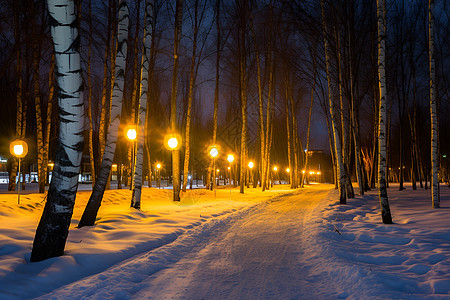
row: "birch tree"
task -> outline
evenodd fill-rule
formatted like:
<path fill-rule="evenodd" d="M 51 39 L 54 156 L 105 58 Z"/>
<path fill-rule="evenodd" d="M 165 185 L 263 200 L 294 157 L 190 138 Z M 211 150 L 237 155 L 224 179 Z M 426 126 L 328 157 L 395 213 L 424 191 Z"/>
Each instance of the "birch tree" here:
<path fill-rule="evenodd" d="M 380 99 L 379 103 L 378 142 L 378 173 L 379 195 L 382 220 L 383 224 L 392 224 L 392 220 L 387 193 L 386 180 L 386 124 L 387 94 L 385 69 L 386 55 L 385 53 L 386 49 L 386 19 L 385 0 L 377 0 L 378 45 L 378 67 L 379 93 Z"/>
<path fill-rule="evenodd" d="M 437 111 L 436 88 L 435 61 L 434 36 L 434 17 L 433 13 L 434 7 L 434 0 L 429 0 L 428 10 L 429 20 L 429 47 L 428 52 L 429 56 L 430 96 L 431 133 L 431 171 L 432 201 L 432 208 L 440 208 L 439 189 L 439 176 L 438 139 L 438 120 Z"/>
<path fill-rule="evenodd" d="M 34 262 L 61 255 L 63 254 L 67 237 L 78 185 L 78 178 L 81 162 L 83 146 L 84 116 L 84 103 L 82 95 L 82 80 L 79 47 L 79 40 L 77 15 L 75 9 L 74 1 L 68 0 L 48 0 L 49 21 L 54 47 L 57 71 L 59 118 L 60 122 L 59 129 L 59 138 L 52 178 L 43 213 L 37 228 L 30 260 Z"/>
<path fill-rule="evenodd" d="M 329 49 L 327 34 L 327 28 L 325 19 L 324 6 L 324 2 L 325 1 L 321 0 L 322 26 L 323 33 L 324 37 L 324 43 L 326 62 L 327 83 L 328 87 L 328 93 L 329 105 L 331 120 L 331 125 L 333 133 L 334 145 L 334 150 L 336 155 L 337 165 L 337 170 L 339 178 L 339 184 L 340 204 L 346 204 L 346 191 L 345 193 L 346 176 L 342 156 L 340 139 L 339 134 L 337 128 L 337 115 L 335 110 L 335 106 L 332 95 L 333 91 L 333 87 L 332 80 L 330 74 L 330 60 Z"/>
<path fill-rule="evenodd" d="M 154 5 L 154 0 L 146 0 L 145 5 L 145 18 L 144 39 L 143 43 L 144 47 L 142 59 L 140 93 L 139 108 L 139 114 L 137 130 L 137 151 L 136 156 L 135 171 L 133 179 L 133 189 L 131 207 L 138 209 L 140 208 L 143 174 L 143 161 L 144 149 L 146 116 L 147 100 L 148 88 L 149 66 L 150 52 L 152 37 L 153 15 Z"/>
<path fill-rule="evenodd" d="M 90 226 L 94 225 L 98 211 L 100 207 L 102 199 L 110 174 L 113 159 L 118 137 L 123 97 L 124 79 L 124 74 L 126 61 L 129 17 L 128 5 L 126 0 L 121 0 L 119 4 L 119 16 L 117 42 L 117 53 L 115 63 L 115 79 L 112 98 L 111 113 L 111 121 L 108 127 L 108 133 L 101 165 L 96 182 L 89 200 L 77 227 Z"/>

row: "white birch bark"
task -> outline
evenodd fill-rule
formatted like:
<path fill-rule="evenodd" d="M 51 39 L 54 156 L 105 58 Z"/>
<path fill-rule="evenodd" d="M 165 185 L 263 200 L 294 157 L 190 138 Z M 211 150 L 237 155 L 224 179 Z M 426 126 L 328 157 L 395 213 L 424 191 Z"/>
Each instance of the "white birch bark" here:
<path fill-rule="evenodd" d="M 392 224 L 392 220 L 387 193 L 386 180 L 386 126 L 387 92 L 386 83 L 385 64 L 386 58 L 385 51 L 386 47 L 385 10 L 385 0 L 377 0 L 378 38 L 378 64 L 379 92 L 380 99 L 379 104 L 378 151 L 378 173 L 379 195 L 382 220 L 383 224 Z"/>
<path fill-rule="evenodd" d="M 327 77 L 328 93 L 331 121 L 332 128 L 334 140 L 334 148 L 337 160 L 337 170 L 339 178 L 339 184 L 340 204 L 346 204 L 346 196 L 345 187 L 346 179 L 344 166 L 342 156 L 341 146 L 339 134 L 337 128 L 337 116 L 333 99 L 332 94 L 334 90 L 332 81 L 330 75 L 330 60 L 328 47 L 328 41 L 326 35 L 327 29 L 325 21 L 324 5 L 324 1 L 321 0 L 322 20 L 322 26 L 324 38 L 324 42 L 326 61 L 326 69 Z"/>
<path fill-rule="evenodd" d="M 135 170 L 133 180 L 133 194 L 131 203 L 131 207 L 139 209 L 140 207 L 143 176 L 143 160 L 145 136 L 146 133 L 145 128 L 146 119 L 147 99 L 148 87 L 149 69 L 150 49 L 151 49 L 153 18 L 154 0 L 146 0 L 145 5 L 145 18 L 144 39 L 143 43 L 144 47 L 142 58 L 141 76 L 140 91 L 139 110 L 137 132 L 137 150 L 135 164 Z"/>
<path fill-rule="evenodd" d="M 63 255 L 78 185 L 78 176 L 81 162 L 83 146 L 84 116 L 84 103 L 82 95 L 82 79 L 79 49 L 80 39 L 77 28 L 78 24 L 74 1 L 68 0 L 48 0 L 49 20 L 54 47 L 57 71 L 59 116 L 60 120 L 59 131 L 59 139 L 52 179 L 43 213 L 37 229 L 30 260 L 39 261 L 52 257 Z"/>
<path fill-rule="evenodd" d="M 434 0 L 429 0 L 429 7 L 428 11 L 429 15 L 429 58 L 430 80 L 430 103 L 431 125 L 431 168 L 432 176 L 431 174 L 432 197 L 432 208 L 440 208 L 439 189 L 439 180 L 438 173 L 439 175 L 438 144 L 438 122 L 437 109 L 435 79 L 435 60 L 434 37 L 434 17 L 433 13 L 434 5 Z"/>
<path fill-rule="evenodd" d="M 129 13 L 126 0 L 121 0 L 119 4 L 119 16 L 117 42 L 117 53 L 115 63 L 115 79 L 112 98 L 111 113 L 111 120 L 108 128 L 104 154 L 103 153 L 102 161 L 98 176 L 90 198 L 83 214 L 77 227 L 90 226 L 94 225 L 98 210 L 101 204 L 102 198 L 109 178 L 119 132 L 119 128 L 122 104 L 124 83 L 124 74 L 126 61 L 128 33 Z"/>

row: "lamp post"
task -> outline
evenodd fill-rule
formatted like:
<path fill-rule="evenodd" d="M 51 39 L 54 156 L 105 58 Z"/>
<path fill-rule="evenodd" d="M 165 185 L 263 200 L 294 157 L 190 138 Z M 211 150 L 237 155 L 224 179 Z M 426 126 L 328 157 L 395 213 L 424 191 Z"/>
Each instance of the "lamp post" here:
<path fill-rule="evenodd" d="M 173 152 L 174 151 L 179 150 L 181 146 L 181 137 L 179 134 L 175 133 L 171 133 L 166 135 L 164 139 L 164 143 L 167 149 Z M 174 174 L 174 170 L 179 170 L 179 168 L 175 168 L 174 164 L 179 163 L 179 161 L 172 161 L 172 167 L 173 197 L 173 201 L 180 201 L 180 174 Z M 172 155 L 173 160 L 174 159 L 174 155 Z"/>
<path fill-rule="evenodd" d="M 213 183 L 214 197 L 216 197 L 216 173 L 215 160 L 219 153 L 219 152 L 218 148 L 214 145 L 209 148 L 209 154 L 213 159 L 213 171 L 214 169 L 213 175 L 214 173 Z"/>
<path fill-rule="evenodd" d="M 231 196 L 231 164 L 234 160 L 234 155 L 232 154 L 228 154 L 227 159 L 228 163 L 229 161 L 230 166 L 228 168 L 230 171 L 229 173 L 230 177 L 229 182 L 230 190 L 230 194 Z"/>
<path fill-rule="evenodd" d="M 137 133 L 136 129 L 134 125 L 130 125 L 125 128 L 125 134 L 127 138 L 131 143 L 132 141 L 132 151 L 131 168 L 131 173 L 130 175 L 131 179 L 130 190 L 132 190 L 134 174 L 135 154 L 135 147 L 136 143 Z"/>
<path fill-rule="evenodd" d="M 27 155 L 28 151 L 28 146 L 26 142 L 22 140 L 14 140 L 10 145 L 10 151 L 14 156 L 18 158 L 18 204 L 20 204 L 20 195 L 21 183 L 20 176 L 21 158 L 25 157 Z M 44 180 L 46 179 L 41 179 Z"/>

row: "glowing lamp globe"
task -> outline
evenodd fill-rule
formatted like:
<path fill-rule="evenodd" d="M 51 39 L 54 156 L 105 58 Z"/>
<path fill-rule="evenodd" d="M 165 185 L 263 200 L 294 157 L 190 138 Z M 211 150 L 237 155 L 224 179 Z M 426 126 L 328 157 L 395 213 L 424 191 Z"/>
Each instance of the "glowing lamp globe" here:
<path fill-rule="evenodd" d="M 178 145 L 178 140 L 174 137 L 173 137 L 169 139 L 167 143 L 170 149 L 175 149 Z"/>
<path fill-rule="evenodd" d="M 129 130 L 128 128 L 126 135 L 127 133 L 127 137 L 130 141 L 134 141 L 137 137 L 137 134 L 136 129 L 132 128 L 130 128 Z"/>
<path fill-rule="evenodd" d="M 278 169 L 277 166 L 274 166 L 273 169 L 275 171 L 279 170 Z"/>
<path fill-rule="evenodd" d="M 10 153 L 19 158 L 22 158 L 26 156 L 28 152 L 28 146 L 26 142 L 22 140 L 14 140 L 10 145 Z"/>
<path fill-rule="evenodd" d="M 160 169 L 161 168 L 161 164 L 159 162 L 156 166 L 157 169 Z"/>
<path fill-rule="evenodd" d="M 214 158 L 218 156 L 219 152 L 217 148 L 216 147 L 212 147 L 209 152 L 210 156 Z"/>
<path fill-rule="evenodd" d="M 251 170 L 254 166 L 254 163 L 253 162 L 250 162 L 249 161 L 248 166 Z"/>
<path fill-rule="evenodd" d="M 234 161 L 234 155 L 230 154 L 227 156 L 227 160 L 230 164 L 231 163 Z"/>
<path fill-rule="evenodd" d="M 287 167 L 286 172 L 289 173 L 290 171 L 289 167 L 288 169 Z"/>
<path fill-rule="evenodd" d="M 175 133 L 170 133 L 172 134 L 167 134 L 164 138 L 164 143 L 165 147 L 169 150 L 178 150 L 181 146 L 181 137 L 180 135 Z"/>

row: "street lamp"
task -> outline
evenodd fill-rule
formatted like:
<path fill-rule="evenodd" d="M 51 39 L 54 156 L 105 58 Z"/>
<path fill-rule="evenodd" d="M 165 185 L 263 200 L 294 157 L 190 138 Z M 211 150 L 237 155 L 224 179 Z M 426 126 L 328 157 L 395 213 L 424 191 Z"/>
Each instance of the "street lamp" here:
<path fill-rule="evenodd" d="M 178 173 L 175 174 L 175 171 L 179 170 L 179 156 L 178 151 L 175 156 L 173 151 L 179 150 L 181 146 L 181 142 L 182 140 L 180 135 L 176 133 L 168 133 L 164 138 L 164 144 L 166 148 L 172 152 L 172 167 L 173 189 L 173 201 L 180 201 L 180 174 Z"/>
<path fill-rule="evenodd" d="M 28 151 L 28 146 L 26 142 L 22 140 L 14 140 L 10 145 L 10 151 L 14 156 L 18 158 L 18 204 L 20 204 L 20 193 L 21 185 L 20 176 L 21 158 L 25 157 L 27 155 Z"/>
<path fill-rule="evenodd" d="M 213 159 L 213 170 L 216 170 L 215 164 L 215 160 L 219 153 L 218 147 L 214 145 L 213 145 L 209 147 L 209 154 Z M 214 195 L 216 198 L 216 172 L 213 172 L 214 177 L 213 180 L 213 185 Z"/>
<path fill-rule="evenodd" d="M 125 135 L 127 138 L 132 144 L 132 149 L 131 166 L 130 170 L 131 170 L 130 174 L 131 182 L 130 186 L 130 190 L 132 190 L 132 188 L 133 184 L 132 184 L 134 176 L 135 154 L 135 150 L 137 135 L 136 127 L 133 125 L 129 125 L 125 127 Z"/>
<path fill-rule="evenodd" d="M 231 196 L 231 164 L 234 160 L 234 155 L 232 154 L 228 154 L 227 159 L 228 163 L 229 161 L 230 166 L 228 168 L 230 172 L 229 173 L 230 177 L 229 178 L 230 194 Z"/>

